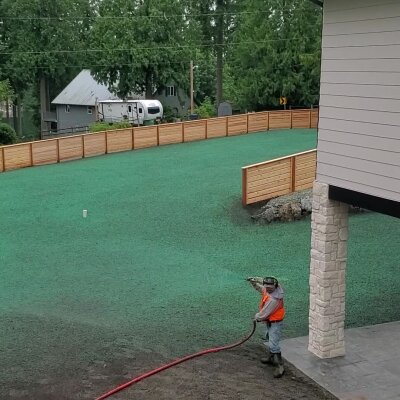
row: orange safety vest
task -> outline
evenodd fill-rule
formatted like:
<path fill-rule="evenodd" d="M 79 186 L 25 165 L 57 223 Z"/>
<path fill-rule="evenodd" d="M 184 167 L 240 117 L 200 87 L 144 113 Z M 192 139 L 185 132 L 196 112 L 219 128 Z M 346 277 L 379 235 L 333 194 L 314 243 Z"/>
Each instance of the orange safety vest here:
<path fill-rule="evenodd" d="M 280 321 L 284 319 L 285 313 L 283 301 L 283 300 L 284 299 L 280 300 L 280 304 L 278 308 L 269 316 L 268 321 Z M 265 291 L 262 295 L 262 298 L 259 307 L 260 311 L 261 311 L 265 304 L 269 299 L 270 297 L 269 293 Z"/>

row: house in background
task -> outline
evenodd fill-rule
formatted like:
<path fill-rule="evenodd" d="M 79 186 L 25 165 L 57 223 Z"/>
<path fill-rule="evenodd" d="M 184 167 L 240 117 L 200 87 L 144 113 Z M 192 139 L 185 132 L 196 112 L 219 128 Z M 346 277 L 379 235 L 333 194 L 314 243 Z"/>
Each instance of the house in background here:
<path fill-rule="evenodd" d="M 168 107 L 170 109 L 174 116 L 181 117 L 187 116 L 190 112 L 190 97 L 188 93 L 183 89 L 178 87 L 175 83 L 171 82 L 163 87 L 157 90 L 154 94 L 154 98 L 158 100 L 163 104 L 164 110 Z"/>
<path fill-rule="evenodd" d="M 94 79 L 89 70 L 82 70 L 52 102 L 56 107 L 56 122 L 57 126 L 56 131 L 61 134 L 74 132 L 85 131 L 90 124 L 95 121 L 97 116 L 95 106 L 97 100 L 114 100 L 119 98 L 112 94 L 105 85 L 100 84 Z"/>
<path fill-rule="evenodd" d="M 348 205 L 350 204 L 396 217 L 400 216 L 400 2 L 379 2 L 375 0 L 323 0 L 324 14 L 322 48 L 322 58 L 316 180 L 314 186 L 310 275 L 309 351 L 321 358 L 330 358 L 345 355 L 345 312 L 348 227 Z M 373 290 L 383 290 L 385 280 L 391 278 L 382 276 Z M 365 269 L 379 266 L 365 265 Z M 366 299 L 366 308 L 371 299 Z M 400 243 L 397 236 L 392 239 Z M 381 257 L 391 257 L 387 253 Z"/>
<path fill-rule="evenodd" d="M 86 131 L 89 125 L 97 119 L 96 101 L 115 100 L 119 98 L 111 93 L 106 86 L 98 83 L 91 74 L 90 70 L 82 70 L 53 101 L 52 104 L 56 106 L 56 113 L 51 113 L 54 117 L 50 120 L 47 117 L 46 122 L 51 121 L 56 126 L 54 130 L 58 134 L 67 134 Z M 164 108 L 169 106 L 174 116 L 181 117 L 187 115 L 190 108 L 190 99 L 188 94 L 182 89 L 178 88 L 176 84 L 171 83 L 155 92 L 152 98 L 160 101 Z M 144 99 L 144 95 L 130 95 L 128 99 Z"/>

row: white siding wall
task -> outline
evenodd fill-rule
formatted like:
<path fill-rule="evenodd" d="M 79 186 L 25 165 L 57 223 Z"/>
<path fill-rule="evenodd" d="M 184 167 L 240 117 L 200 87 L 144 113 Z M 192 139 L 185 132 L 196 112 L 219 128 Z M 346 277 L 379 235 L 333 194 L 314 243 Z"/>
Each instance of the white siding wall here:
<path fill-rule="evenodd" d="M 319 133 L 317 179 L 321 182 L 400 202 L 400 0 L 324 0 L 324 16 Z"/>

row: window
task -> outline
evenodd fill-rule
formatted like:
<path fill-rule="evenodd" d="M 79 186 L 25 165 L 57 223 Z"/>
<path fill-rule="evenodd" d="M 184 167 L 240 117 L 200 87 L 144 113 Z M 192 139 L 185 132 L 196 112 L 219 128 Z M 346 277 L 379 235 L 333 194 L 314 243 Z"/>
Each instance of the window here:
<path fill-rule="evenodd" d="M 88 106 L 87 109 L 87 113 L 90 115 L 94 114 L 93 113 L 93 107 L 92 106 Z"/>
<path fill-rule="evenodd" d="M 139 114 L 143 113 L 143 109 L 141 108 L 139 108 Z"/>
<path fill-rule="evenodd" d="M 65 111 L 66 113 L 70 113 L 70 105 L 65 105 Z"/>
<path fill-rule="evenodd" d="M 128 107 L 128 112 L 131 113 L 132 111 L 132 107 L 130 104 Z"/>
<path fill-rule="evenodd" d="M 160 108 L 158 107 L 149 107 L 148 109 L 148 113 L 151 114 L 158 114 L 160 112 Z"/>
<path fill-rule="evenodd" d="M 166 96 L 169 97 L 178 95 L 176 93 L 176 87 L 174 86 L 167 86 L 166 89 Z"/>

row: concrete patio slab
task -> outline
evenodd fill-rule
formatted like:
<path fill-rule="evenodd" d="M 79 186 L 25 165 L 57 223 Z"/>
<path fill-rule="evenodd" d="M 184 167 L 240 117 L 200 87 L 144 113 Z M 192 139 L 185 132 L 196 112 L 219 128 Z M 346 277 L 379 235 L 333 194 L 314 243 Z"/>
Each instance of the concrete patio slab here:
<path fill-rule="evenodd" d="M 400 321 L 389 323 L 345 330 L 346 356 L 332 359 L 320 359 L 308 351 L 308 336 L 284 340 L 282 344 L 283 354 L 286 360 L 341 400 L 400 400 Z"/>

